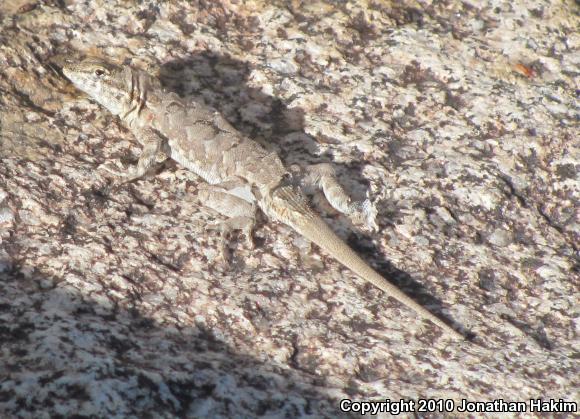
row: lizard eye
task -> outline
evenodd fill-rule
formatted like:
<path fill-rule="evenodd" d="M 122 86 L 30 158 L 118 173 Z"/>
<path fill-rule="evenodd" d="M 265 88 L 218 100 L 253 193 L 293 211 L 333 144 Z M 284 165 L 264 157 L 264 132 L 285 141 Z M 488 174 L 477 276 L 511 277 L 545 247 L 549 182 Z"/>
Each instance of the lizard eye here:
<path fill-rule="evenodd" d="M 96 69 L 94 72 L 97 77 L 100 77 L 104 75 L 105 73 L 106 72 L 102 69 Z"/>

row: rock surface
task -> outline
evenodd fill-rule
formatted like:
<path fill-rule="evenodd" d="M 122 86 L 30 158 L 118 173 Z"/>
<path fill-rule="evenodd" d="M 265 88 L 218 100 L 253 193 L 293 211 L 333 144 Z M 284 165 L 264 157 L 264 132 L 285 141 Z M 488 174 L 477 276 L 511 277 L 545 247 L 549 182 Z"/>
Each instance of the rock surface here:
<path fill-rule="evenodd" d="M 2 1 L 0 16 L 0 417 L 31 417 L 340 417 L 339 400 L 448 399 L 526 401 L 532 398 L 578 400 L 578 344 L 580 148 L 578 101 L 580 48 L 578 5 L 572 1 L 264 1 L 48 1 Z M 280 154 L 286 162 L 333 162 L 342 182 L 357 199 L 368 193 L 378 209 L 379 232 L 362 232 L 315 200 L 332 227 L 378 270 L 427 307 L 477 336 L 471 344 L 451 342 L 432 324 L 421 324 L 413 313 L 369 286 L 284 226 L 260 222 L 256 232 L 257 250 L 235 247 L 231 266 L 225 269 L 216 261 L 218 237 L 206 227 L 221 218 L 197 203 L 198 178 L 174 163 L 165 164 L 149 177 L 110 192 L 102 163 L 134 164 L 140 150 L 134 138 L 113 116 L 82 96 L 55 70 L 63 59 L 76 59 L 86 54 L 98 55 L 157 73 L 167 88 L 214 105 L 240 130 Z"/>

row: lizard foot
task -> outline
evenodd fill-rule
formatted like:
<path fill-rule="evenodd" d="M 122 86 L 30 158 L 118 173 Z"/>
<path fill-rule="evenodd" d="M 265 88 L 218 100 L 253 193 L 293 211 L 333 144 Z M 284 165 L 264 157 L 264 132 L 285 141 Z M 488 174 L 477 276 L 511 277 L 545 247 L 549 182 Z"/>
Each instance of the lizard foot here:
<path fill-rule="evenodd" d="M 338 181 L 334 169 L 330 164 L 323 163 L 309 166 L 306 169 L 307 175 L 304 180 L 308 184 L 313 185 L 322 191 L 330 205 L 338 211 L 350 217 L 355 224 L 361 224 L 373 231 L 379 230 L 376 221 L 377 210 L 368 198 L 362 202 L 353 201 L 348 195 Z"/>
<path fill-rule="evenodd" d="M 112 175 L 113 179 L 112 183 L 108 188 L 110 191 L 115 190 L 127 183 L 129 183 L 135 180 L 142 178 L 145 172 L 137 166 L 132 166 L 128 169 L 121 171 L 114 168 L 108 167 L 112 165 L 110 163 L 106 163 L 99 166 L 98 168 Z"/>
<path fill-rule="evenodd" d="M 240 230 L 244 234 L 247 247 L 253 250 L 254 246 L 252 233 L 254 226 L 254 219 L 250 217 L 238 216 L 229 219 L 225 221 L 208 226 L 208 229 L 218 231 L 220 235 L 219 248 L 219 260 L 227 266 L 230 262 L 230 256 L 228 248 L 228 245 L 231 240 L 231 233 L 235 230 Z"/>
<path fill-rule="evenodd" d="M 350 215 L 353 221 L 357 224 L 363 225 L 368 229 L 372 231 L 378 231 L 378 226 L 376 222 L 377 211 L 375 206 L 371 202 L 369 199 L 364 200 L 366 201 L 351 203 Z"/>

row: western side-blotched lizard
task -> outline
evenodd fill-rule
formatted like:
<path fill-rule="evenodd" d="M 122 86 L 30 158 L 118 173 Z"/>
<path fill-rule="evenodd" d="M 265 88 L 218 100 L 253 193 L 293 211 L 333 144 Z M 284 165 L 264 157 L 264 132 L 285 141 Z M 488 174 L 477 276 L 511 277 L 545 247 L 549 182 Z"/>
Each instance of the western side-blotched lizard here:
<path fill-rule="evenodd" d="M 138 163 L 125 174 L 116 173 L 126 182 L 140 178 L 156 163 L 158 154 L 163 154 L 200 176 L 210 185 L 200 193 L 200 200 L 229 218 L 226 229 L 242 229 L 250 237 L 257 206 L 272 219 L 283 222 L 319 246 L 359 276 L 415 311 L 422 317 L 436 324 L 450 335 L 459 338 L 463 336 L 390 283 L 374 270 L 337 236 L 311 208 L 302 190 L 276 154 L 268 151 L 254 141 L 241 134 L 213 108 L 193 101 L 184 101 L 175 94 L 165 91 L 157 80 L 146 73 L 127 66 L 118 66 L 100 59 L 89 58 L 80 62 L 64 65 L 63 72 L 76 86 L 121 119 L 131 130 L 143 147 Z M 352 201 L 337 182 L 329 165 L 323 164 L 310 167 L 305 178 L 321 189 L 332 206 L 353 218 L 366 219 L 368 224 L 374 223 L 373 212 L 368 201 L 361 204 Z"/>

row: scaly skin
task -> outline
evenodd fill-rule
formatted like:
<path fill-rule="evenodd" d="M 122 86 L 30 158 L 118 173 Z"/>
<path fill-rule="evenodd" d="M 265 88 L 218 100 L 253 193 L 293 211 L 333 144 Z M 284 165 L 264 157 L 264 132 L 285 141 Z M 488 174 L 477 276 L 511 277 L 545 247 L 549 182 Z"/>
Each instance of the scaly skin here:
<path fill-rule="evenodd" d="M 157 154 L 163 153 L 198 175 L 211 185 L 220 188 L 218 192 L 209 191 L 204 195 L 208 200 L 221 194 L 229 199 L 227 208 L 220 211 L 236 218 L 236 229 L 252 223 L 253 212 L 256 204 L 270 217 L 288 225 L 323 249 L 362 278 L 413 310 L 423 318 L 431 321 L 453 337 L 463 339 L 463 336 L 406 295 L 376 272 L 342 241 L 310 207 L 301 189 L 289 181 L 290 175 L 277 155 L 268 151 L 233 128 L 216 110 L 197 102 L 185 102 L 176 95 L 163 90 L 158 81 L 143 72 L 125 66 L 121 67 L 96 58 L 88 58 L 79 63 L 64 65 L 63 72 L 77 87 L 121 119 L 133 132 L 144 148 L 138 164 L 126 174 L 118 174 L 127 182 L 144 175 L 155 163 Z M 353 216 L 364 209 L 350 201 L 339 186 L 322 170 L 317 176 L 326 187 L 324 191 L 332 205 Z"/>

